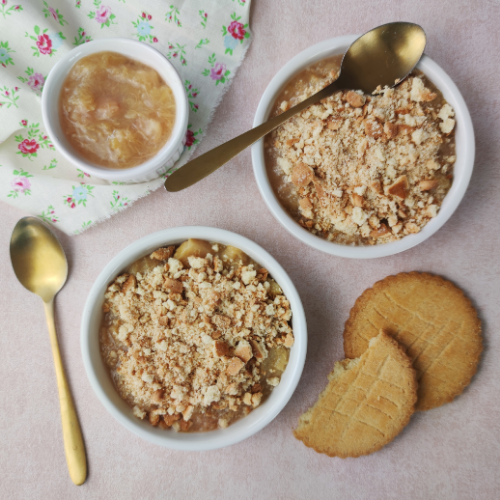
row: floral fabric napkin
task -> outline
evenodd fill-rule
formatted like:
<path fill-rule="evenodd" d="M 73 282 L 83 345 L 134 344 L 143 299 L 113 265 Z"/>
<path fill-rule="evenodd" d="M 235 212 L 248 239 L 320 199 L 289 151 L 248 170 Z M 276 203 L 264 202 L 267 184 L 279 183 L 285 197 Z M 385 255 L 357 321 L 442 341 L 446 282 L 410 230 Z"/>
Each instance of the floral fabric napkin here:
<path fill-rule="evenodd" d="M 0 0 L 0 201 L 11 204 L 56 226 L 68 234 L 77 234 L 132 204 L 137 199 L 147 195 L 163 184 L 164 179 L 131 185 L 112 183 L 89 176 L 66 161 L 55 149 L 44 129 L 41 117 L 40 98 L 47 74 L 62 55 L 76 46 L 101 37 L 127 37 L 152 45 L 167 57 L 175 67 L 184 82 L 190 106 L 189 124 L 184 152 L 172 171 L 185 164 L 205 133 L 214 111 L 235 75 L 250 42 L 249 17 L 250 0 L 151 0 L 147 2 L 134 0 Z"/>

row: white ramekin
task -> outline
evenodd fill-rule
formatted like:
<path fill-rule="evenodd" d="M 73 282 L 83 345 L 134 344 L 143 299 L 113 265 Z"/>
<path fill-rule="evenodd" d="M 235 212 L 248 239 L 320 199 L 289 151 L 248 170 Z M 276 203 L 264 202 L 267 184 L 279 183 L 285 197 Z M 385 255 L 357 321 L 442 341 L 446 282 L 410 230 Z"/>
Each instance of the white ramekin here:
<path fill-rule="evenodd" d="M 436 86 L 456 112 L 456 162 L 454 168 L 454 179 L 450 190 L 446 196 L 438 213 L 419 233 L 406 236 L 400 240 L 385 244 L 369 246 L 352 246 L 333 243 L 314 235 L 299 225 L 280 204 L 270 184 L 264 161 L 264 141 L 261 140 L 252 146 L 252 162 L 257 184 L 266 204 L 276 219 L 294 236 L 308 245 L 326 253 L 342 257 L 363 259 L 389 256 L 411 248 L 424 241 L 432 235 L 450 218 L 462 199 L 468 186 L 473 168 L 475 153 L 474 133 L 469 111 L 459 90 L 444 70 L 424 54 L 417 66 Z M 334 55 L 344 53 L 358 36 L 344 36 L 327 40 L 310 47 L 293 58 L 276 74 L 267 87 L 259 103 L 253 123 L 254 128 L 267 120 L 271 109 L 279 93 L 286 84 L 296 73 L 315 62 Z"/>
<path fill-rule="evenodd" d="M 176 70 L 162 54 L 147 44 L 124 38 L 97 39 L 76 47 L 62 57 L 51 70 L 45 83 L 42 95 L 42 114 L 44 125 L 56 148 L 67 160 L 85 172 L 93 176 L 111 181 L 131 183 L 143 182 L 155 179 L 170 169 L 179 158 L 183 150 L 188 121 L 188 103 L 186 93 L 182 82 Z M 176 117 L 172 134 L 164 146 L 153 158 L 138 166 L 126 169 L 109 169 L 84 160 L 71 146 L 62 131 L 59 119 L 58 104 L 60 91 L 64 80 L 75 63 L 82 58 L 91 54 L 102 51 L 110 51 L 119 53 L 152 67 L 156 70 L 173 91 L 176 103 Z"/>
<path fill-rule="evenodd" d="M 100 274 L 94 284 L 88 296 L 83 313 L 81 327 L 81 347 L 85 369 L 91 385 L 102 404 L 121 424 L 140 437 L 158 445 L 174 449 L 191 451 L 216 449 L 234 444 L 249 437 L 263 428 L 273 420 L 289 401 L 299 381 L 305 361 L 307 346 L 307 331 L 305 315 L 299 295 L 293 283 L 283 268 L 271 255 L 258 245 L 245 237 L 225 230 L 208 227 L 179 227 L 160 231 L 144 237 L 130 245 L 113 258 Z M 253 259 L 267 269 L 280 286 L 290 302 L 292 311 L 292 324 L 295 338 L 295 342 L 291 349 L 289 361 L 280 383 L 272 392 L 268 399 L 248 415 L 226 428 L 203 433 L 177 433 L 172 430 L 162 430 L 134 417 L 131 408 L 118 394 L 111 381 L 101 357 L 99 345 L 99 328 L 102 317 L 102 306 L 106 289 L 110 282 L 130 264 L 161 246 L 178 244 L 189 238 L 197 238 L 234 246 L 241 249 Z"/>

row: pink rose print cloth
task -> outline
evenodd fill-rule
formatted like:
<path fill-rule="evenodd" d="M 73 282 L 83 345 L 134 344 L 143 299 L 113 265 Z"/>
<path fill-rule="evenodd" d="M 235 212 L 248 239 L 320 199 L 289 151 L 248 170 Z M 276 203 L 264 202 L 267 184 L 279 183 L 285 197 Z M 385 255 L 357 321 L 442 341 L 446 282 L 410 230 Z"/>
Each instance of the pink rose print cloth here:
<path fill-rule="evenodd" d="M 177 70 L 185 86 L 190 112 L 183 154 L 170 173 L 186 163 L 206 133 L 213 114 L 236 74 L 252 38 L 249 22 L 250 1 L 226 0 L 170 0 L 166 2 L 142 2 L 134 0 L 0 0 L 0 201 L 18 207 L 20 217 L 29 214 L 37 216 L 68 234 L 78 234 L 118 212 L 131 206 L 138 199 L 149 194 L 163 184 L 164 177 L 147 183 L 133 184 L 113 183 L 92 177 L 70 164 L 55 148 L 42 123 L 40 101 L 46 79 L 51 69 L 63 55 L 73 48 L 101 37 L 126 37 L 152 46 L 164 54 Z"/>

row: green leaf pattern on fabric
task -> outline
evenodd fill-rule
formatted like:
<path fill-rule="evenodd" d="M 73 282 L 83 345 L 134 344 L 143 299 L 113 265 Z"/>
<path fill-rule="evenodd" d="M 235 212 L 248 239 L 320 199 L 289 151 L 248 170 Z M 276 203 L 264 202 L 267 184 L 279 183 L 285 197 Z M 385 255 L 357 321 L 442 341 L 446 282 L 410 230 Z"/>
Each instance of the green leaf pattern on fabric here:
<path fill-rule="evenodd" d="M 152 19 L 152 15 L 144 11 L 140 15 L 135 22 L 133 20 L 132 24 L 137 31 L 131 35 L 136 36 L 140 41 L 146 41 L 150 43 L 158 43 L 159 39 L 150 32 L 154 29 L 150 22 Z"/>
<path fill-rule="evenodd" d="M 101 29 L 105 27 L 109 27 L 113 24 L 116 24 L 115 20 L 116 16 L 112 12 L 110 7 L 102 4 L 102 0 L 94 0 L 93 4 L 97 10 L 89 12 L 88 17 L 89 19 L 93 19 L 99 24 Z"/>
<path fill-rule="evenodd" d="M 165 18 L 167 22 L 172 23 L 178 27 L 182 27 L 182 25 L 180 19 L 180 14 L 179 9 L 174 6 L 175 5 L 170 5 L 170 9 L 167 13 Z"/>
<path fill-rule="evenodd" d="M 49 170 L 53 169 L 57 167 L 57 160 L 55 157 L 54 160 L 53 158 L 49 164 L 50 165 L 46 165 L 41 169 L 44 170 Z"/>
<path fill-rule="evenodd" d="M 32 67 L 28 67 L 24 74 L 28 76 L 19 76 L 17 77 L 21 82 L 26 84 L 30 89 L 38 95 L 40 95 L 43 89 L 44 84 L 47 77 L 38 72 L 35 72 Z"/>
<path fill-rule="evenodd" d="M 64 204 L 73 209 L 80 205 L 86 208 L 89 197 L 94 197 L 93 190 L 94 190 L 94 186 L 87 185 L 82 182 L 79 186 L 72 186 L 72 193 L 63 197 L 64 199 Z"/>
<path fill-rule="evenodd" d="M 30 35 L 27 31 L 24 36 L 29 38 L 36 43 L 30 47 L 33 49 L 33 56 L 38 57 L 41 55 L 49 55 L 49 57 L 53 57 L 66 38 L 61 31 L 56 33 L 48 33 L 49 29 L 48 28 L 43 30 L 37 25 L 35 25 L 33 31 L 35 35 Z"/>
<path fill-rule="evenodd" d="M 5 86 L 0 89 L 0 110 L 3 108 L 9 109 L 12 106 L 18 108 L 17 102 L 19 98 L 17 94 L 19 91 L 19 87 L 9 88 Z"/>
<path fill-rule="evenodd" d="M 208 62 L 212 68 L 207 68 L 202 71 L 203 76 L 208 76 L 215 82 L 215 86 L 226 83 L 231 72 L 227 68 L 225 63 L 216 62 L 216 57 L 215 53 L 208 58 Z"/>
<path fill-rule="evenodd" d="M 7 17 L 15 13 L 23 11 L 23 7 L 19 4 L 15 4 L 11 5 L 11 1 L 10 3 L 9 0 L 0 0 L 0 13 L 3 17 L 3 19 L 7 19 Z"/>
<path fill-rule="evenodd" d="M 91 178 L 91 175 L 87 173 L 80 169 L 77 169 L 78 174 L 78 178 L 80 178 L 85 179 L 86 177 Z"/>
<path fill-rule="evenodd" d="M 12 171 L 15 177 L 10 184 L 12 189 L 7 196 L 10 198 L 14 199 L 18 198 L 21 193 L 25 196 L 31 196 L 31 181 L 28 179 L 34 177 L 32 175 L 22 169 Z"/>
<path fill-rule="evenodd" d="M 118 193 L 120 192 L 115 190 L 112 194 L 112 201 L 110 201 L 110 205 L 113 210 L 117 211 L 127 206 L 130 200 L 126 197 L 124 197 Z"/>
<path fill-rule="evenodd" d="M 0 63 L 5 69 L 9 64 L 14 65 L 14 62 L 12 58 L 9 54 L 15 52 L 11 47 L 10 49 L 8 41 L 4 42 L 0 41 Z"/>
<path fill-rule="evenodd" d="M 205 38 L 206 39 L 201 39 L 199 43 L 195 46 L 195 49 L 201 48 L 202 46 L 207 45 L 210 43 L 209 39 Z"/>
<path fill-rule="evenodd" d="M 250 38 L 250 33 L 247 31 L 248 27 L 248 23 L 244 24 L 240 22 L 242 16 L 238 16 L 234 11 L 231 16 L 231 22 L 226 26 L 222 26 L 222 35 L 224 38 L 224 46 L 226 47 L 225 54 L 233 55 L 233 52 L 238 45 L 238 43 L 242 44 L 244 40 Z"/>
<path fill-rule="evenodd" d="M 84 231 L 93 225 L 93 221 L 91 220 L 87 221 L 84 221 L 79 229 L 74 230 L 73 233 L 73 234 L 77 235 Z"/>
<path fill-rule="evenodd" d="M 169 51 L 167 54 L 167 59 L 178 59 L 180 62 L 182 66 L 186 66 L 187 62 L 185 58 L 186 53 L 185 49 L 186 45 L 181 45 L 177 43 L 173 44 L 173 43 L 168 42 L 168 47 Z"/>
<path fill-rule="evenodd" d="M 50 224 L 54 224 L 58 222 L 59 221 L 58 217 L 55 213 L 55 208 L 51 205 L 49 205 L 46 210 L 42 211 L 42 213 L 38 215 L 42 220 Z"/>
<path fill-rule="evenodd" d="M 28 120 L 21 120 L 20 125 L 27 131 L 26 135 L 23 133 L 15 136 L 15 141 L 19 143 L 17 154 L 32 161 L 32 159 L 38 156 L 38 150 L 41 148 L 55 150 L 53 145 L 49 137 L 41 131 L 39 123 L 29 125 Z"/>
<path fill-rule="evenodd" d="M 189 80 L 185 80 L 185 83 L 184 83 L 187 96 L 188 96 L 188 101 L 192 112 L 197 113 L 199 108 L 199 105 L 195 102 L 194 101 L 198 96 L 199 92 L 199 88 L 194 88 L 192 84 Z"/>
<path fill-rule="evenodd" d="M 46 18 L 50 18 L 51 17 L 62 26 L 69 23 L 64 19 L 64 17 L 59 11 L 59 9 L 55 9 L 52 7 L 50 7 L 46 1 L 43 1 L 44 7 L 43 12 Z"/>
<path fill-rule="evenodd" d="M 73 44 L 74 46 L 78 46 L 88 42 L 93 41 L 92 40 L 91 36 L 86 33 L 83 27 L 80 27 L 78 30 L 77 36 L 74 37 L 74 41 Z"/>
<path fill-rule="evenodd" d="M 186 138 L 186 147 L 189 149 L 196 145 L 200 142 L 200 137 L 202 134 L 202 130 L 201 128 L 196 131 L 196 132 L 192 130 L 192 124 L 189 124 L 188 127 Z"/>
<path fill-rule="evenodd" d="M 200 23 L 204 29 L 205 27 L 206 29 L 208 18 L 208 13 L 204 10 L 199 10 Z"/>

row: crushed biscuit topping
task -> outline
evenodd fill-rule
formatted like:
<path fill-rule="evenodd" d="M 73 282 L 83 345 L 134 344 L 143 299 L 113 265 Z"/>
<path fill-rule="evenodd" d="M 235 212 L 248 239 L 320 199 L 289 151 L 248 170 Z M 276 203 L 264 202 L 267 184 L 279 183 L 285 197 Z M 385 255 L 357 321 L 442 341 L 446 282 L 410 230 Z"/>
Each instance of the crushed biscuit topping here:
<path fill-rule="evenodd" d="M 298 223 L 313 233 L 338 243 L 359 245 L 387 243 L 420 231 L 438 212 L 442 202 L 451 185 L 451 173 L 454 161 L 454 136 L 449 137 L 455 126 L 454 111 L 444 100 L 438 91 L 430 89 L 424 75 L 415 73 L 393 89 L 381 90 L 379 95 L 365 96 L 359 91 L 339 92 L 309 107 L 272 132 L 267 140 L 267 165 L 280 173 L 282 185 L 275 188 L 287 208 L 293 205 Z M 332 72 L 324 79 L 312 78 L 309 85 L 301 87 L 301 93 L 287 97 L 287 108 L 305 99 L 335 79 L 336 75 Z M 278 101 L 276 108 L 279 113 L 283 108 Z"/>
<path fill-rule="evenodd" d="M 173 257 L 174 248 L 159 249 L 151 254 L 151 259 L 166 260 L 144 272 L 123 273 L 108 287 L 103 308 L 106 314 L 101 331 L 101 350 L 120 395 L 131 404 L 135 416 L 142 419 L 147 418 L 151 424 L 180 431 L 207 430 L 219 427 L 224 428 L 259 405 L 264 397 L 279 383 L 279 378 L 268 370 L 269 381 L 265 376 L 262 364 L 273 350 L 289 348 L 293 345 L 290 304 L 277 284 L 268 276 L 268 272 L 253 263 L 245 265 L 220 255 L 218 244 L 213 246 L 213 251 L 202 257 L 183 255 L 188 265 Z"/>

